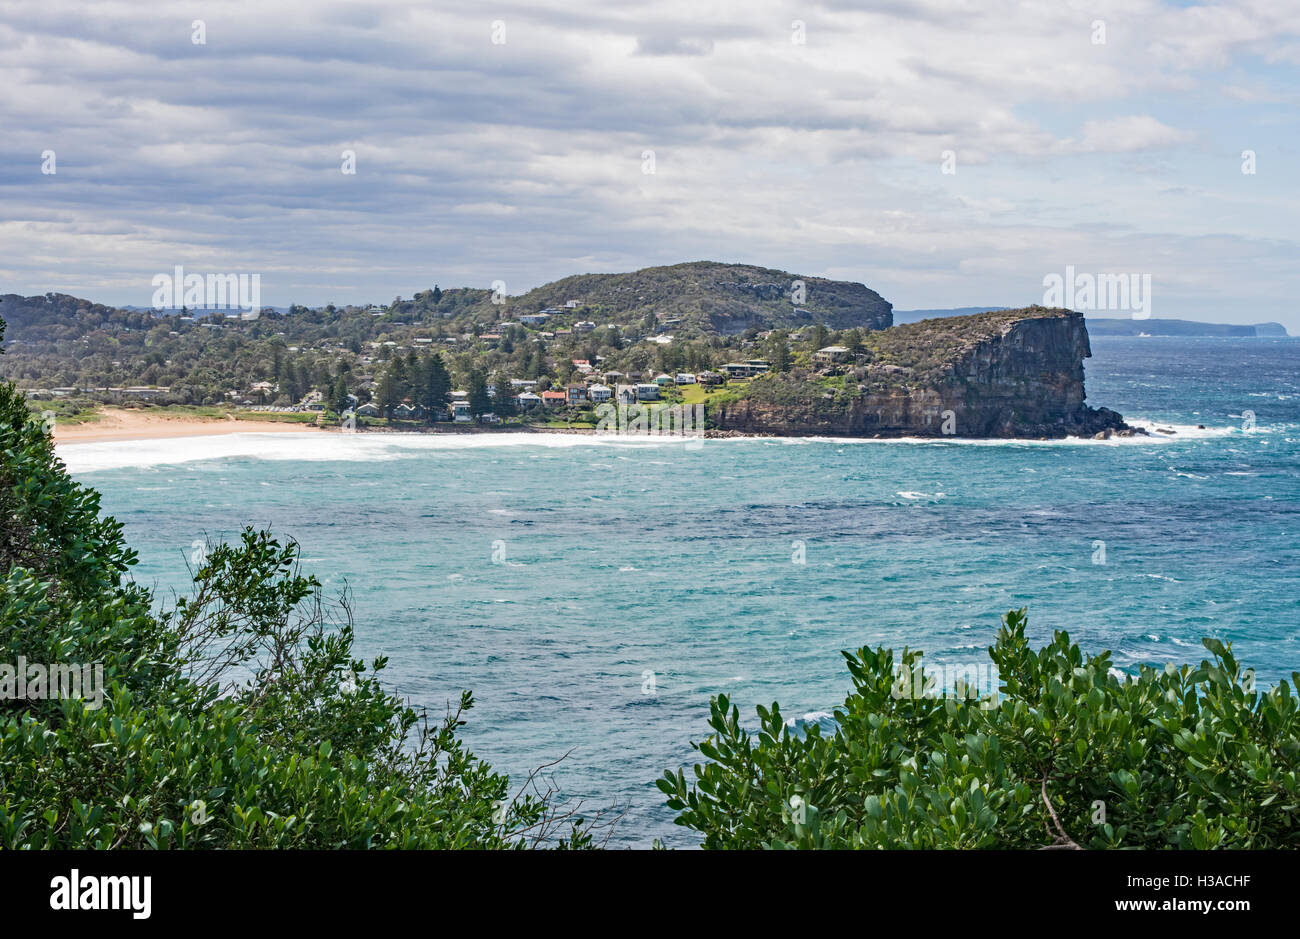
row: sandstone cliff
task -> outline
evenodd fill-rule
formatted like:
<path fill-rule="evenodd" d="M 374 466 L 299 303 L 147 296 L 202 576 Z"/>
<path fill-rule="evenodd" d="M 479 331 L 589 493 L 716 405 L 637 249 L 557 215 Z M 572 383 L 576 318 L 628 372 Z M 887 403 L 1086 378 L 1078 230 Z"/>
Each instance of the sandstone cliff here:
<path fill-rule="evenodd" d="M 1092 355 L 1082 313 L 1034 307 L 907 324 L 867 335 L 863 350 L 849 362 L 827 374 L 770 376 L 753 381 L 740 398 L 721 405 L 715 412 L 718 429 L 786 435 L 1017 437 L 1056 437 L 1130 431 L 1120 415 L 1108 409 L 1089 408 L 1085 403 L 1083 359 Z"/>

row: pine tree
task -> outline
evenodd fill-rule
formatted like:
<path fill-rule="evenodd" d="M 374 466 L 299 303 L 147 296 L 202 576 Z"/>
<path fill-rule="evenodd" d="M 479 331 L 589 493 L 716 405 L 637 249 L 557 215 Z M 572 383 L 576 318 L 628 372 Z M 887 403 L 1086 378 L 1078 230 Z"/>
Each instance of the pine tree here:
<path fill-rule="evenodd" d="M 423 386 L 419 401 L 426 410 L 427 419 L 432 422 L 435 412 L 440 412 L 445 408 L 447 395 L 451 389 L 450 377 L 441 355 L 435 352 L 423 367 Z"/>
<path fill-rule="evenodd" d="M 468 404 L 471 415 L 477 418 L 492 411 L 492 399 L 488 394 L 486 377 L 482 371 L 476 370 L 471 372 L 468 393 Z"/>
<path fill-rule="evenodd" d="M 513 416 L 516 412 L 516 403 L 513 387 L 507 374 L 498 371 L 495 381 L 496 394 L 494 400 L 494 413 L 501 418 Z"/>

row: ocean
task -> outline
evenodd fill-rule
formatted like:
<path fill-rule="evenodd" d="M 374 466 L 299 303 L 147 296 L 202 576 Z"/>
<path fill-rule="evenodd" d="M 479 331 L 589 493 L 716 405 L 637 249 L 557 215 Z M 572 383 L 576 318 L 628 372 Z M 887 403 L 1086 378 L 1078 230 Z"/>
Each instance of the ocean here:
<path fill-rule="evenodd" d="M 1088 651 L 1112 650 L 1119 669 L 1201 660 L 1203 635 L 1227 639 L 1265 687 L 1300 667 L 1300 339 L 1095 338 L 1086 368 L 1089 404 L 1115 408 L 1133 423 L 1176 430 L 1147 439 L 1039 441 L 724 439 L 701 444 L 556 435 L 443 436 L 259 435 L 66 445 L 58 449 L 75 478 L 98 489 L 141 557 L 133 575 L 165 598 L 186 588 L 186 559 L 204 537 L 229 538 L 245 524 L 267 526 L 302 543 L 305 566 L 333 592 L 347 586 L 354 594 L 359 656 L 387 655 L 393 690 L 439 715 L 467 687 L 477 698 L 463 735 L 473 752 L 514 777 L 568 754 L 549 774 L 565 795 L 589 808 L 626 808 L 613 845 L 691 847 L 693 834 L 676 826 L 653 782 L 666 770 L 697 762 L 690 742 L 706 737 L 709 695 L 727 693 L 752 725 L 754 704 L 779 701 L 786 716 L 812 719 L 839 706 L 851 685 L 838 651 L 866 645 L 923 648 L 928 664 L 983 662 L 1005 611 L 1027 605 L 1036 643 L 1063 628 Z"/>

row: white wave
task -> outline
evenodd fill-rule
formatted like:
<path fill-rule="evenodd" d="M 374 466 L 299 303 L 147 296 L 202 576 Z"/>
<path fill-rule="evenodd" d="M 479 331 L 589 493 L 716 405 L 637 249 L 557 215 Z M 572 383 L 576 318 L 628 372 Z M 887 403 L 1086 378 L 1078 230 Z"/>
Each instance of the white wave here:
<path fill-rule="evenodd" d="M 683 443 L 710 447 L 776 443 L 782 445 L 830 444 L 840 449 L 849 445 L 871 444 L 1023 448 L 1027 447 L 1148 444 L 1182 440 L 1246 435 L 1239 426 L 1198 428 L 1194 426 L 1130 418 L 1130 424 L 1147 429 L 1152 435 L 1102 441 L 1075 437 L 1057 439 L 921 437 L 859 438 L 813 436 L 784 438 L 727 437 L 704 440 L 695 438 L 598 434 L 528 433 L 341 434 L 337 433 L 289 434 L 256 432 L 165 439 L 58 444 L 55 451 L 73 474 L 125 468 L 139 468 L 232 458 L 275 460 L 378 462 L 411 458 L 423 453 L 474 449 L 532 447 L 558 450 L 579 447 L 612 447 L 628 450 L 681 447 Z M 1171 435 L 1157 433 L 1157 426 L 1176 431 Z M 1268 432 L 1257 427 L 1255 435 Z"/>
<path fill-rule="evenodd" d="M 162 439 L 58 444 L 55 451 L 73 474 L 124 468 L 138 468 L 231 458 L 270 460 L 380 462 L 411 458 L 422 453 L 503 447 L 536 447 L 554 449 L 578 447 L 606 447 L 635 448 L 680 446 L 686 438 L 584 434 L 510 433 L 442 434 L 288 434 L 247 432 L 235 434 Z"/>

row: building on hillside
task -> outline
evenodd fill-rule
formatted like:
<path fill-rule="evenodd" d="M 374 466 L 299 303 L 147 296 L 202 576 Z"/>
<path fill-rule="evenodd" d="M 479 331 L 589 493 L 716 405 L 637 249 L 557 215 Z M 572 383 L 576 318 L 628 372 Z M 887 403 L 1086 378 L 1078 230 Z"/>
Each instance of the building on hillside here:
<path fill-rule="evenodd" d="M 561 406 L 565 404 L 567 400 L 567 396 L 565 392 L 548 390 L 541 393 L 541 397 L 543 405 L 548 407 Z"/>
<path fill-rule="evenodd" d="M 767 372 L 769 368 L 768 364 L 757 359 L 745 362 L 725 363 L 721 368 L 730 379 L 748 379 Z"/>
<path fill-rule="evenodd" d="M 818 350 L 814 354 L 814 359 L 820 363 L 840 363 L 846 361 L 850 354 L 849 349 L 843 346 L 835 345 L 831 345 Z"/>
<path fill-rule="evenodd" d="M 647 401 L 658 400 L 660 396 L 660 385 L 653 383 L 643 383 L 636 385 L 635 389 L 636 395 L 638 401 Z"/>
<path fill-rule="evenodd" d="M 611 399 L 612 391 L 608 386 L 601 384 L 593 384 L 587 388 L 587 393 L 589 398 L 592 402 L 597 404 L 607 402 Z"/>

